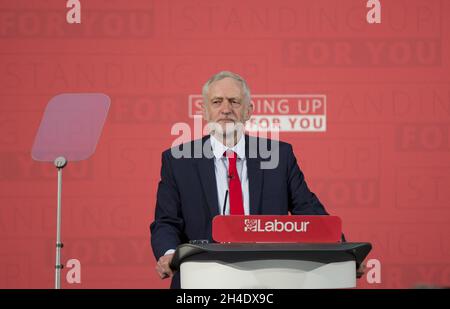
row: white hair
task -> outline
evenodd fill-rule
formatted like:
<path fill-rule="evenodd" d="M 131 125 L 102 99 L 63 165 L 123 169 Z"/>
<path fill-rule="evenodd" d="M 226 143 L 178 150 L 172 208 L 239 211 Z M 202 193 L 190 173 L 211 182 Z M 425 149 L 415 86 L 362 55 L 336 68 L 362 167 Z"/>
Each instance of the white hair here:
<path fill-rule="evenodd" d="M 235 73 L 228 71 L 222 71 L 212 76 L 204 85 L 202 91 L 203 98 L 204 102 L 207 102 L 207 96 L 209 89 L 209 87 L 213 82 L 221 80 L 225 78 L 231 78 L 239 82 L 241 86 L 244 96 L 244 101 L 248 104 L 250 104 L 250 90 L 246 82 L 242 77 Z"/>

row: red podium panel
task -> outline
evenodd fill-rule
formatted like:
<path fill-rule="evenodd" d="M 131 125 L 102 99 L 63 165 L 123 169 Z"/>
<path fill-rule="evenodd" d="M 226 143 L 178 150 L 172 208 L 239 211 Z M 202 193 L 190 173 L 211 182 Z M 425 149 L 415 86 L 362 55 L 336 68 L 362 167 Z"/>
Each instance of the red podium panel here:
<path fill-rule="evenodd" d="M 309 216 L 287 215 L 283 216 L 265 215 L 255 215 L 245 216 L 229 215 L 227 216 L 216 216 L 213 220 L 212 230 L 213 238 L 216 242 L 225 243 L 253 243 L 257 242 L 264 243 L 333 243 L 341 241 L 342 227 L 341 219 L 336 216 Z"/>

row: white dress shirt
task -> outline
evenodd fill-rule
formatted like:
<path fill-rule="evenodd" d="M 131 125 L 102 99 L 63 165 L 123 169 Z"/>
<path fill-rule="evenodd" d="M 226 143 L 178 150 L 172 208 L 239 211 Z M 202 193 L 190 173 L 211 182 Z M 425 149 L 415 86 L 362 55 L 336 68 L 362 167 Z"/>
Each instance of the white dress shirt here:
<path fill-rule="evenodd" d="M 224 212 L 224 204 L 226 192 L 229 188 L 228 169 L 228 159 L 223 155 L 225 151 L 231 150 L 237 154 L 237 158 L 236 162 L 238 175 L 241 182 L 241 186 L 243 195 L 244 211 L 245 215 L 249 215 L 249 186 L 247 168 L 245 153 L 245 138 L 243 134 L 237 144 L 233 147 L 228 147 L 223 144 L 213 136 L 211 135 L 210 139 L 215 161 L 215 173 L 218 197 L 219 213 L 227 215 L 230 213 L 229 198 L 229 192 L 228 194 Z"/>

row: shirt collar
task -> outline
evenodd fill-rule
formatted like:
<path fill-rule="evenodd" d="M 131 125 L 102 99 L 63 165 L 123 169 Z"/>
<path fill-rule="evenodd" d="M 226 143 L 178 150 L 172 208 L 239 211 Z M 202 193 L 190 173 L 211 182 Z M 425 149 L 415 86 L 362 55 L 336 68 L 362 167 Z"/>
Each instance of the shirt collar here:
<path fill-rule="evenodd" d="M 211 145 L 214 155 L 216 159 L 220 159 L 223 158 L 223 155 L 225 151 L 230 150 L 234 151 L 237 154 L 238 158 L 243 159 L 245 158 L 245 139 L 244 134 L 242 134 L 240 139 L 236 145 L 232 147 L 228 147 L 223 144 L 217 139 L 214 136 L 210 135 Z"/>

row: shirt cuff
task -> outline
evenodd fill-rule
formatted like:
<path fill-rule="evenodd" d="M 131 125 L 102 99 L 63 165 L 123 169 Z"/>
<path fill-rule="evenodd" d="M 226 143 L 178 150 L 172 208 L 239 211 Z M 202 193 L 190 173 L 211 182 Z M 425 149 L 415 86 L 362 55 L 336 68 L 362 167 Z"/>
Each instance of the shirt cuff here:
<path fill-rule="evenodd" d="M 173 254 L 175 251 L 175 249 L 170 249 L 166 251 L 164 255 L 166 255 Z"/>

